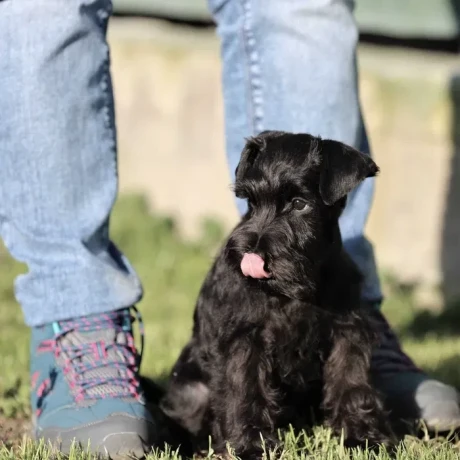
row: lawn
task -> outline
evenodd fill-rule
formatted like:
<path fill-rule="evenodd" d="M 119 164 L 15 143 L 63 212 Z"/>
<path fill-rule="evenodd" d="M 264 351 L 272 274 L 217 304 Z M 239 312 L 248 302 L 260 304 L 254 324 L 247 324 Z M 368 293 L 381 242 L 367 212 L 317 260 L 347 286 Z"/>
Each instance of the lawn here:
<path fill-rule="evenodd" d="M 139 306 L 144 318 L 147 339 L 142 368 L 144 374 L 158 381 L 163 381 L 190 332 L 193 307 L 202 280 L 211 262 L 213 254 L 223 237 L 218 225 L 210 221 L 204 223 L 202 237 L 194 243 L 182 241 L 177 235 L 170 219 L 159 216 L 149 216 L 142 198 L 124 198 L 117 204 L 112 221 L 112 237 L 131 260 L 144 283 L 145 295 Z M 21 439 L 22 433 L 27 433 L 29 412 L 28 399 L 29 384 L 28 371 L 28 332 L 22 323 L 22 314 L 13 297 L 13 278 L 25 268 L 14 261 L 0 247 L 0 309 L 2 316 L 0 328 L 0 441 L 0 459 L 47 459 L 50 455 L 46 447 Z M 400 288 L 394 281 L 386 283 L 387 300 L 383 308 L 391 322 L 400 334 L 405 348 L 415 359 L 418 364 L 435 376 L 460 388 L 460 308 L 449 307 L 439 314 L 417 311 L 412 300 L 410 289 Z M 332 439 L 328 430 L 317 428 L 313 435 L 286 433 L 280 434 L 284 440 L 283 459 L 329 459 L 344 458 L 384 460 L 390 458 L 389 453 L 354 451 L 350 455 L 343 448 L 339 439 Z M 459 441 L 428 437 L 422 440 L 407 438 L 393 458 L 400 459 L 437 459 L 441 460 L 460 459 Z M 151 459 L 176 458 L 175 452 L 157 450 L 150 455 Z M 75 452 L 70 458 L 81 460 L 93 458 L 89 454 Z"/>

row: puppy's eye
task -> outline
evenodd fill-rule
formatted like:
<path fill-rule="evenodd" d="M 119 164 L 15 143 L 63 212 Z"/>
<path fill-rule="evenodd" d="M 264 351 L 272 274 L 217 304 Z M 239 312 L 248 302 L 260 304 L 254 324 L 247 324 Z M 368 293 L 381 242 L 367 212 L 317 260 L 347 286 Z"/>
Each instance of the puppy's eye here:
<path fill-rule="evenodd" d="M 297 198 L 292 200 L 292 205 L 294 210 L 300 211 L 305 210 L 308 206 L 307 202 L 306 201 L 302 199 Z"/>

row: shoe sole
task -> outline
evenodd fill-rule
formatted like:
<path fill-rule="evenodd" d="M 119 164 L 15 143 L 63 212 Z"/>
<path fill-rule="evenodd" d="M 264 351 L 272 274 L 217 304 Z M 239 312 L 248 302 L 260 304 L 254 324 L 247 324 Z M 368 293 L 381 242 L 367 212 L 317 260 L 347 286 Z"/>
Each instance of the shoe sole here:
<path fill-rule="evenodd" d="M 101 457 L 112 460 L 123 460 L 135 458 L 143 458 L 155 444 L 156 432 L 153 424 L 143 419 L 139 419 L 125 414 L 115 414 L 105 420 L 67 430 L 56 427 L 52 427 L 40 430 L 34 436 L 36 440 L 43 440 L 49 443 L 56 449 L 65 454 L 69 454 L 74 447 L 102 456 Z"/>

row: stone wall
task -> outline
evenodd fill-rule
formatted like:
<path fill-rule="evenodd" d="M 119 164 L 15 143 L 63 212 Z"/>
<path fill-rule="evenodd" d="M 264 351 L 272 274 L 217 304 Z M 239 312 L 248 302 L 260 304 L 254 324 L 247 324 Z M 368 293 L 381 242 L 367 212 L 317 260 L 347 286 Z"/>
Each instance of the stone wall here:
<path fill-rule="evenodd" d="M 122 192 L 141 192 L 147 195 L 154 208 L 174 216 L 185 234 L 193 237 L 203 217 L 212 216 L 223 222 L 228 227 L 234 224 L 237 218 L 230 189 L 230 183 L 224 151 L 223 115 L 220 80 L 219 45 L 212 31 L 200 31 L 148 20 L 114 20 L 111 26 L 109 36 L 111 47 L 113 76 L 115 93 L 118 131 L 120 182 Z"/>
<path fill-rule="evenodd" d="M 419 284 L 421 293 L 444 293 L 451 297 L 460 294 L 460 209 L 458 205 L 460 197 L 460 84 L 454 77 L 460 68 L 457 56 L 363 46 L 359 50 L 361 96 L 375 158 L 383 171 L 378 180 L 376 197 L 367 232 L 375 245 L 380 266 L 396 275 L 402 282 Z M 191 29 L 151 20 L 116 19 L 112 22 L 109 33 L 116 100 L 120 158 L 120 180 L 122 192 L 138 192 L 146 194 L 154 208 L 175 216 L 186 235 L 193 236 L 203 216 L 214 216 L 229 227 L 235 223 L 237 216 L 229 188 L 230 182 L 225 160 L 219 53 L 219 44 L 212 30 Z"/>
<path fill-rule="evenodd" d="M 387 50 L 363 47 L 360 51 L 361 85 L 361 97 L 375 157 L 382 171 L 377 183 L 377 190 L 374 205 L 368 227 L 368 233 L 375 244 L 378 260 L 381 266 L 395 274 L 405 283 L 421 283 L 419 294 L 436 291 L 439 287 L 450 299 L 460 292 L 460 181 L 460 142 L 454 140 L 455 132 L 459 132 L 460 85 L 455 76 L 460 71 L 459 58 L 449 56 L 403 50 Z"/>

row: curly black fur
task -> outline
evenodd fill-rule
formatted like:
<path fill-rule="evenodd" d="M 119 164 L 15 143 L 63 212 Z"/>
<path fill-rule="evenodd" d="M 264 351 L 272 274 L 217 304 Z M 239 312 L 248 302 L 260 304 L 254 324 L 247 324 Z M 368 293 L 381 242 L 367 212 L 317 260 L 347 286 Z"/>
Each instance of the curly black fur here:
<path fill-rule="evenodd" d="M 376 175 L 378 168 L 370 157 L 338 142 L 320 139 L 309 135 L 267 131 L 248 141 L 236 172 L 235 194 L 248 200 L 249 210 L 231 234 L 207 276 L 200 293 L 195 310 L 193 334 L 174 367 L 162 409 L 195 436 L 212 434 L 219 450 L 229 442 L 241 457 L 261 457 L 261 433 L 270 447 L 276 445 L 276 429 L 290 423 L 301 426 L 312 423 L 311 416 L 319 417 L 337 433 L 344 432 L 348 445 L 386 443 L 392 436 L 381 400 L 369 381 L 370 352 L 374 337 L 365 310 L 360 304 L 361 274 L 343 249 L 338 222 L 349 192 L 367 177 Z M 269 278 L 255 279 L 243 275 L 240 266 L 244 253 L 256 253 L 264 259 Z"/>

